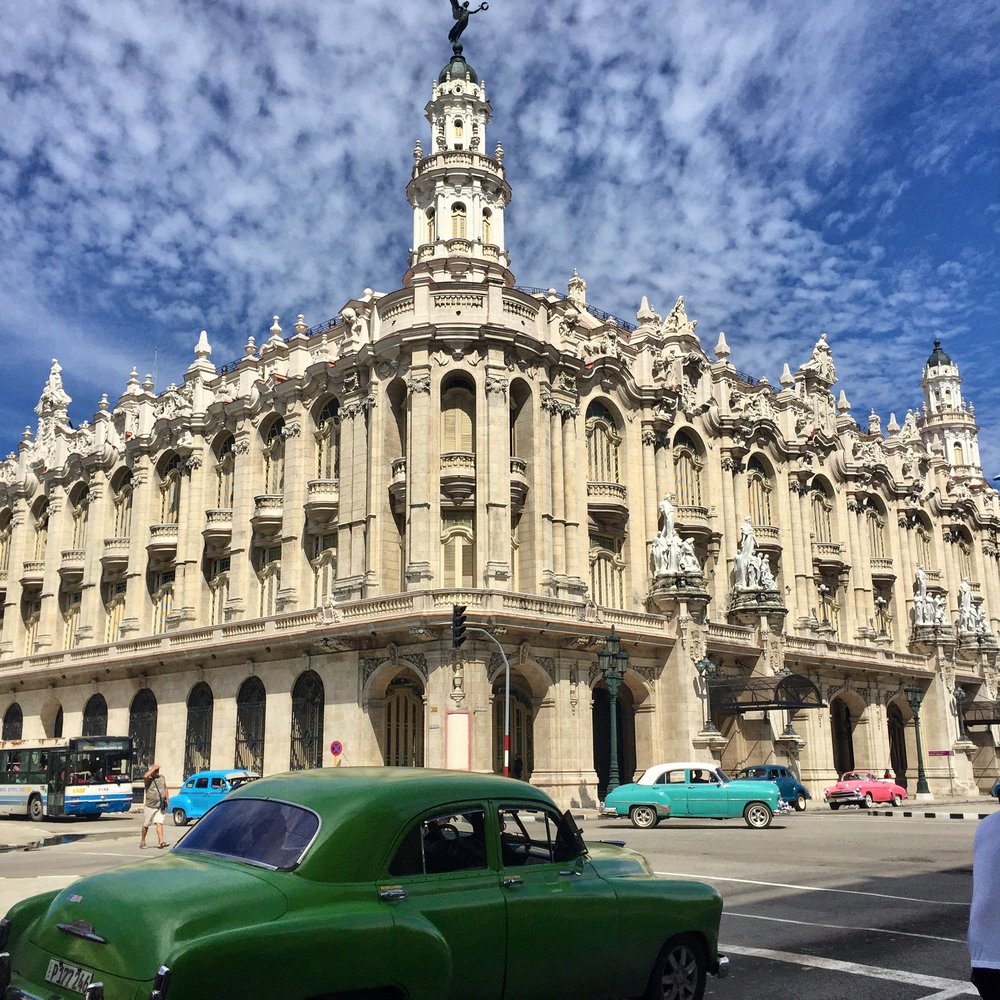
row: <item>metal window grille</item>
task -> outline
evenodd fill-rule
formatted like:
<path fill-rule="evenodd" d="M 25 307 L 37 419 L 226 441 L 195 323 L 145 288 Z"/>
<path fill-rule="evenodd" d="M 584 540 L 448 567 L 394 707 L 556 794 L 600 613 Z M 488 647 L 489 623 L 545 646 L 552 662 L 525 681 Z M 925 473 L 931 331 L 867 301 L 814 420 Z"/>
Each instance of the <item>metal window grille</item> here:
<path fill-rule="evenodd" d="M 155 696 L 148 688 L 144 688 L 134 697 L 130 710 L 129 735 L 133 742 L 133 766 L 132 779 L 140 781 L 153 762 L 155 746 L 158 708 Z"/>
<path fill-rule="evenodd" d="M 188 698 L 187 707 L 187 719 L 185 739 L 184 770 L 185 778 L 196 772 L 208 769 L 211 765 L 211 746 L 213 723 L 214 702 L 211 688 L 206 682 L 199 682 L 192 690 Z"/>
<path fill-rule="evenodd" d="M 324 687 L 321 679 L 314 671 L 308 671 L 300 676 L 294 686 L 292 694 L 291 744 L 290 749 L 290 770 L 297 770 L 321 767 L 323 750 L 323 716 L 325 697 Z"/>
<path fill-rule="evenodd" d="M 263 767 L 265 720 L 265 703 L 266 697 L 263 684 L 257 677 L 251 677 L 243 683 L 237 697 L 236 739 L 234 761 L 235 767 L 262 773 Z"/>

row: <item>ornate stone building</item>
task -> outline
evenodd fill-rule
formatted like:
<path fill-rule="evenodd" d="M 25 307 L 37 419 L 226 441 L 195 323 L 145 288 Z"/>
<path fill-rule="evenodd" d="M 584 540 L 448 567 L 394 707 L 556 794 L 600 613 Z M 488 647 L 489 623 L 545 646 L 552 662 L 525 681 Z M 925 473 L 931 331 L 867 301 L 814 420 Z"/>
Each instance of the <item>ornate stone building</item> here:
<path fill-rule="evenodd" d="M 660 760 L 715 755 L 726 766 L 788 760 L 817 795 L 838 769 L 890 767 L 915 788 L 917 712 L 931 793 L 983 788 L 998 775 L 996 633 L 1000 624 L 999 503 L 982 477 L 973 408 L 962 399 L 960 371 L 936 342 L 923 373 L 923 406 L 882 430 L 874 413 L 860 427 L 842 390 L 825 334 L 794 373 L 786 364 L 779 388 L 735 370 L 723 334 L 708 354 L 681 299 L 662 317 L 643 299 L 633 324 L 596 310 L 576 272 L 566 291 L 517 288 L 505 242 L 505 211 L 511 198 L 501 145 L 486 153 L 492 110 L 478 75 L 458 53 L 439 73 L 426 108 L 431 145 L 417 143 L 407 196 L 413 212 L 413 245 L 400 289 L 352 298 L 329 323 L 274 326 L 235 363 L 217 368 L 204 332 L 181 384 L 158 390 L 134 371 L 117 402 L 104 397 L 92 421 L 74 429 L 56 362 L 18 452 L 0 465 L 0 710 L 5 738 L 108 732 L 136 737 L 139 773 L 153 755 L 175 779 L 201 767 L 240 764 L 264 770 L 375 763 L 499 770 L 504 712 L 504 657 L 476 631 L 459 652 L 451 650 L 451 605 L 467 606 L 470 626 L 492 632 L 510 658 L 512 751 L 527 776 L 567 805 L 593 806 L 609 780 L 613 690 L 620 776 Z M 606 677 L 598 657 L 613 629 L 622 646 Z"/>

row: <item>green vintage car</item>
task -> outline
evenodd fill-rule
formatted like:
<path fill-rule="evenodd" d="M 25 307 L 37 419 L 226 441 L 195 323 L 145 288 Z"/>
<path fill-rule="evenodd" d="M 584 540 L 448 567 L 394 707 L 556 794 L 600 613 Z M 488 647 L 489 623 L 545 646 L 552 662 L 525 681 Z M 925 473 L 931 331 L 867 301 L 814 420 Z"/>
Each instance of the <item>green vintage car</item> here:
<path fill-rule="evenodd" d="M 0 995 L 6 1000 L 84 997 L 90 1000 L 439 1000 L 443 998 L 645 998 L 699 1000 L 707 973 L 725 974 L 728 961 L 717 953 L 722 898 L 705 883 L 657 879 L 641 856 L 616 844 L 585 843 L 571 816 L 560 812 L 544 793 L 523 782 L 491 775 L 418 769 L 332 768 L 274 776 L 245 785 L 223 799 L 169 852 L 78 881 L 62 891 L 33 897 L 13 907 L 0 926 Z"/>
<path fill-rule="evenodd" d="M 734 818 L 742 816 L 748 827 L 759 829 L 767 828 L 771 823 L 774 813 L 784 808 L 777 785 L 770 782 L 742 779 L 731 780 L 715 763 L 681 762 L 656 765 L 646 769 L 636 782 L 619 786 L 607 794 L 600 813 L 609 816 L 628 816 L 635 828 L 653 828 L 663 819 L 671 817 L 712 818 Z"/>

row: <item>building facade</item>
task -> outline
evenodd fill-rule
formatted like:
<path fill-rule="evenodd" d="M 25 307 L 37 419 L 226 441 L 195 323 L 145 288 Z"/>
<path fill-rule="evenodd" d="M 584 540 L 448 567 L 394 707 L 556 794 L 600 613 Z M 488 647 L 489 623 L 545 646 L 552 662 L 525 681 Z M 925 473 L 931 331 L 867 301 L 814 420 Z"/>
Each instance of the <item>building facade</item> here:
<path fill-rule="evenodd" d="M 862 428 L 853 417 L 824 334 L 794 374 L 786 363 L 779 388 L 736 371 L 723 334 L 708 354 L 680 298 L 664 318 L 643 301 L 632 324 L 590 305 L 585 281 L 574 272 L 565 292 L 517 287 L 506 247 L 504 217 L 511 197 L 501 145 L 486 153 L 492 110 L 480 78 L 459 52 L 440 72 L 427 105 L 429 149 L 417 142 L 407 196 L 414 218 L 409 267 L 398 290 L 352 298 L 328 324 L 274 326 L 235 363 L 217 368 L 203 332 L 182 382 L 160 391 L 134 371 L 117 402 L 103 398 L 92 421 L 73 429 L 57 362 L 36 407 L 37 428 L 0 467 L 0 709 L 4 738 L 109 733 L 135 737 L 138 776 L 154 756 L 175 780 L 200 768 L 236 765 L 264 771 L 367 763 L 500 770 L 509 667 L 511 754 L 521 773 L 567 806 L 594 806 L 611 780 L 665 759 L 715 756 L 725 766 L 788 761 L 814 793 L 849 767 L 891 768 L 914 791 L 920 755 L 932 795 L 988 787 L 998 775 L 996 633 L 1000 623 L 1000 504 L 982 477 L 973 407 L 962 398 L 960 371 L 937 342 L 922 373 L 923 406 L 883 429 L 873 413 Z M 451 645 L 452 605 L 466 606 L 471 633 L 459 651 Z"/>

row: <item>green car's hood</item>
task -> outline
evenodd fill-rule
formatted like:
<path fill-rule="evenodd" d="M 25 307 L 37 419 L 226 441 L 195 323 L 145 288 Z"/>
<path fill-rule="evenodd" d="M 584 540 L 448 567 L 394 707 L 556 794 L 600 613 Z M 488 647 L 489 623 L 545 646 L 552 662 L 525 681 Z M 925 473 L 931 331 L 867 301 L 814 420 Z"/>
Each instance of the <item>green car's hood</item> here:
<path fill-rule="evenodd" d="M 287 898 L 269 882 L 270 872 L 242 864 L 173 855 L 82 878 L 58 894 L 32 930 L 31 941 L 45 951 L 103 973 L 135 980 L 151 980 L 159 967 L 186 944 L 207 934 L 223 932 L 229 928 L 272 921 L 285 914 Z M 89 925 L 94 934 L 106 940 L 104 944 L 58 929 L 57 925 L 78 922 Z"/>
<path fill-rule="evenodd" d="M 633 876 L 652 875 L 651 869 L 644 856 L 625 847 L 607 843 L 587 841 L 587 849 L 592 867 L 605 879 Z"/>

